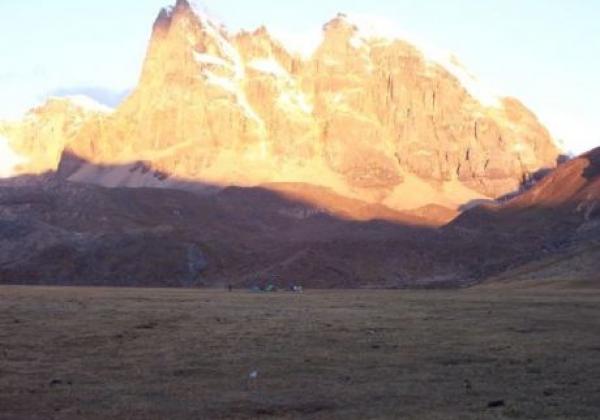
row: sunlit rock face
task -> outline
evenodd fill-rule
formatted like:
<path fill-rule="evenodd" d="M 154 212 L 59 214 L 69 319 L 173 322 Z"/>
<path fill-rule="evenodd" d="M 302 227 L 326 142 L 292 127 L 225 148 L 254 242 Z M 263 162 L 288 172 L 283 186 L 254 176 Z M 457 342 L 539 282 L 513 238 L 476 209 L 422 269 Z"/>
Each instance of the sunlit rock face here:
<path fill-rule="evenodd" d="M 4 164 L 4 172 L 14 175 L 23 174 L 38 174 L 56 169 L 67 144 L 76 137 L 82 128 L 88 124 L 102 124 L 103 118 L 110 110 L 85 97 L 74 96 L 62 98 L 51 98 L 44 104 L 34 108 L 25 115 L 21 121 L 0 123 L 0 135 L 10 147 L 13 155 L 10 172 Z M 3 153 L 4 158 L 0 162 L 8 161 L 8 153 Z"/>
<path fill-rule="evenodd" d="M 264 28 L 232 35 L 184 0 L 179 0 L 175 6 L 162 10 L 156 20 L 139 84 L 126 101 L 111 114 L 67 109 L 56 118 L 25 121 L 18 150 L 28 156 L 56 165 L 63 148 L 89 162 L 70 171 L 71 180 L 114 186 L 170 186 L 175 179 L 214 185 L 257 185 L 266 183 L 289 182 L 315 184 L 333 189 L 338 194 L 399 209 L 415 208 L 434 203 L 453 208 L 476 198 L 497 197 L 515 190 L 528 175 L 542 168 L 554 166 L 559 152 L 547 131 L 530 111 L 515 99 L 497 98 L 486 94 L 456 60 L 432 60 L 408 42 L 364 32 L 350 17 L 339 15 L 324 26 L 322 42 L 309 58 L 290 52 Z M 128 170 L 91 170 L 90 164 L 127 166 Z"/>

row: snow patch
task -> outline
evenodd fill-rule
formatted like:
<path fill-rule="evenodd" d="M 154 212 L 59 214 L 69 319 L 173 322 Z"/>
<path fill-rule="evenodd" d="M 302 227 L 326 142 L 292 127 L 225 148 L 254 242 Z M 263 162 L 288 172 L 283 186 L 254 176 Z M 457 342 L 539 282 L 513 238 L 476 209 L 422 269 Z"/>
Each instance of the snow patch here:
<path fill-rule="evenodd" d="M 482 83 L 462 65 L 454 55 L 450 54 L 451 55 L 440 56 L 431 63 L 429 64 L 438 64 L 456 78 L 472 97 L 485 106 L 498 108 L 502 107 L 500 98 L 490 89 Z"/>
<path fill-rule="evenodd" d="M 308 101 L 307 96 L 300 92 L 287 91 L 281 93 L 278 100 L 278 104 L 284 108 L 298 109 L 306 114 L 312 114 L 314 108 L 312 104 Z"/>
<path fill-rule="evenodd" d="M 498 96 L 489 88 L 482 83 L 472 74 L 467 69 L 457 58 L 453 53 L 436 48 L 424 42 L 420 42 L 414 37 L 402 32 L 394 22 L 384 17 L 367 15 L 351 15 L 343 17 L 350 23 L 358 28 L 357 37 L 365 42 L 377 40 L 379 41 L 386 40 L 390 42 L 394 40 L 401 40 L 415 46 L 422 54 L 428 65 L 432 66 L 439 65 L 455 77 L 471 96 L 485 106 L 490 107 L 501 107 L 501 102 Z M 354 40 L 354 44 L 358 45 L 359 41 Z"/>
<path fill-rule="evenodd" d="M 78 107 L 86 111 L 104 113 L 106 114 L 111 113 L 115 110 L 114 109 L 102 104 L 101 104 L 88 96 L 84 95 L 68 95 L 70 96 L 52 97 L 48 99 L 65 100 Z"/>
<path fill-rule="evenodd" d="M 264 130 L 266 125 L 262 119 L 251 106 L 247 99 L 247 97 L 244 92 L 240 90 L 236 94 L 236 99 L 238 104 L 244 111 L 248 117 L 256 121 L 260 128 Z"/>
<path fill-rule="evenodd" d="M 195 15 L 198 19 L 205 34 L 213 40 L 214 40 L 217 45 L 219 50 L 223 56 L 222 60 L 228 61 L 231 65 L 235 73 L 235 77 L 239 79 L 244 78 L 244 67 L 239 53 L 228 40 L 226 31 L 224 26 L 208 15 L 199 5 L 194 2 L 190 2 L 190 5 Z"/>
<path fill-rule="evenodd" d="M 226 77 L 218 76 L 211 72 L 208 71 L 204 73 L 207 83 L 222 89 L 233 95 L 236 99 L 236 102 L 249 118 L 256 121 L 261 127 L 264 127 L 264 122 L 250 105 L 242 88 L 233 79 Z"/>
<path fill-rule="evenodd" d="M 25 158 L 14 151 L 11 146 L 9 141 L 4 137 L 0 135 L 0 178 L 8 178 L 16 175 L 16 170 L 18 166 L 26 162 Z"/>
<path fill-rule="evenodd" d="M 349 41 L 350 46 L 354 48 L 355 49 L 361 49 L 367 45 L 364 39 L 360 37 L 359 32 L 352 37 Z"/>
<path fill-rule="evenodd" d="M 254 70 L 264 73 L 269 74 L 275 77 L 284 78 L 290 78 L 289 74 L 281 65 L 278 61 L 273 58 L 266 58 L 262 59 L 254 59 L 248 63 L 248 67 Z"/>
<path fill-rule="evenodd" d="M 388 39 L 386 40 L 400 39 L 404 38 L 406 34 L 402 33 L 394 22 L 385 17 L 363 14 L 339 14 L 337 18 L 345 20 L 348 24 L 357 28 L 357 38 L 365 40 L 374 39 Z"/>
<path fill-rule="evenodd" d="M 195 61 L 200 64 L 214 65 L 215 66 L 229 67 L 231 65 L 227 61 L 217 56 L 209 54 L 203 53 L 198 53 L 194 51 L 193 53 Z"/>
<path fill-rule="evenodd" d="M 260 128 L 264 129 L 265 125 L 264 122 L 251 106 L 243 89 L 243 83 L 245 79 L 245 67 L 241 56 L 237 50 L 228 39 L 228 36 L 223 25 L 218 23 L 205 12 L 199 5 L 194 2 L 189 2 L 192 10 L 198 19 L 205 34 L 214 41 L 223 57 L 216 56 L 203 53 L 194 52 L 194 58 L 201 63 L 221 66 L 230 70 L 231 74 L 227 76 L 218 76 L 204 68 L 201 74 L 209 84 L 220 88 L 232 94 L 236 99 L 237 104 L 243 110 L 247 117 L 257 122 Z"/>
<path fill-rule="evenodd" d="M 513 151 L 519 153 L 524 151 L 528 149 L 529 147 L 523 143 L 519 142 L 520 143 L 515 143 L 512 148 Z"/>
<path fill-rule="evenodd" d="M 213 73 L 209 71 L 203 73 L 206 78 L 207 83 L 214 86 L 218 87 L 230 93 L 235 94 L 238 90 L 236 85 L 232 79 L 226 77 L 218 76 Z"/>
<path fill-rule="evenodd" d="M 313 110 L 313 106 L 309 101 L 306 96 L 299 88 L 297 84 L 291 76 L 276 59 L 271 57 L 269 58 L 254 59 L 248 63 L 248 67 L 265 74 L 273 76 L 277 81 L 277 85 L 280 92 L 277 102 L 279 106 L 287 110 L 297 111 L 298 110 L 305 114 L 312 114 Z"/>

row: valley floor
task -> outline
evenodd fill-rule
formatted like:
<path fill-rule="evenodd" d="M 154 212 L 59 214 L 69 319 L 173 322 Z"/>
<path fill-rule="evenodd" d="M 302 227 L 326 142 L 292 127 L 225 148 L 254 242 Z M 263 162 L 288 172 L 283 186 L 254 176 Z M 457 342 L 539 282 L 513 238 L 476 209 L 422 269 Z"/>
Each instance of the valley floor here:
<path fill-rule="evenodd" d="M 600 291 L 530 290 L 513 291 L 482 289 L 462 291 L 331 291 L 300 294 L 173 290 L 15 287 L 0 287 L 0 419 L 166 419 L 275 418 L 364 419 L 379 418 L 439 419 L 535 418 L 540 419 L 597 418 L 600 411 Z"/>

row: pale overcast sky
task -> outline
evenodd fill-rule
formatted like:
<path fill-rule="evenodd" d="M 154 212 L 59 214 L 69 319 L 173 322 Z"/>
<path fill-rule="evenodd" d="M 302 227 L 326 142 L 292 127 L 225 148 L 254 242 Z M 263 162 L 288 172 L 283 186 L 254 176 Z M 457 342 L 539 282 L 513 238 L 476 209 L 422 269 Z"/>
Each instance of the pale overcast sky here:
<path fill-rule="evenodd" d="M 480 80 L 501 94 L 518 97 L 537 114 L 557 138 L 563 139 L 568 149 L 577 153 L 600 145 L 600 56 L 600 0 L 305 0 L 301 1 L 249 0 L 199 0 L 205 7 L 231 30 L 252 29 L 264 23 L 276 33 L 310 40 L 321 26 L 338 12 L 384 17 L 412 38 L 440 49 L 453 51 Z M 152 24 L 160 8 L 175 1 L 167 0 L 0 0 L 0 14 L 3 18 L 0 30 L 0 117 L 15 116 L 50 95 L 84 93 L 111 105 L 136 84 Z"/>

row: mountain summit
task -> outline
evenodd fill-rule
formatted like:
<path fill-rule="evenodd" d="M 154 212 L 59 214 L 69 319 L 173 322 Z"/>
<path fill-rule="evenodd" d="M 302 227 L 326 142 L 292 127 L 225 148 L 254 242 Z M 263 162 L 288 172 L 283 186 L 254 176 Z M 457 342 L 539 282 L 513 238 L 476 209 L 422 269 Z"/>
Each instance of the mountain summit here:
<path fill-rule="evenodd" d="M 514 98 L 484 98 L 472 77 L 454 60 L 433 60 L 409 42 L 373 33 L 341 13 L 323 27 L 322 42 L 310 57 L 303 57 L 288 50 L 264 28 L 230 35 L 225 28 L 185 0 L 178 0 L 175 5 L 161 10 L 156 20 L 138 86 L 119 108 L 109 113 L 64 106 L 36 116 L 43 124 L 27 119 L 22 125 L 0 125 L 0 132 L 21 156 L 38 156 L 40 147 L 64 150 L 63 163 L 77 155 L 77 162 L 67 165 L 69 180 L 112 186 L 178 187 L 182 185 L 253 186 L 276 183 L 313 184 L 328 188 L 340 195 L 396 209 L 413 209 L 433 203 L 455 208 L 471 200 L 488 197 L 495 198 L 514 191 L 535 171 L 554 166 L 559 153 L 549 134 L 532 113 Z M 22 164 L 22 171 L 56 169 L 58 163 L 54 156 L 43 169 L 39 161 L 33 169 Z M 36 129 L 53 123 L 57 130 Z M 57 125 L 56 120 L 71 122 Z"/>

